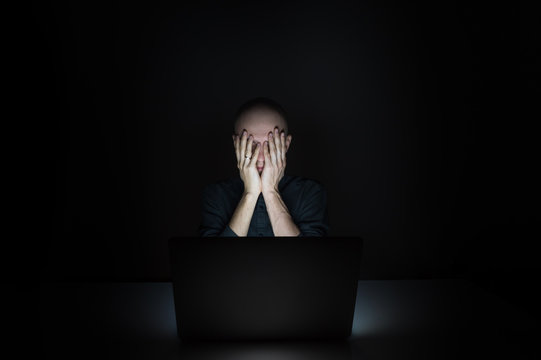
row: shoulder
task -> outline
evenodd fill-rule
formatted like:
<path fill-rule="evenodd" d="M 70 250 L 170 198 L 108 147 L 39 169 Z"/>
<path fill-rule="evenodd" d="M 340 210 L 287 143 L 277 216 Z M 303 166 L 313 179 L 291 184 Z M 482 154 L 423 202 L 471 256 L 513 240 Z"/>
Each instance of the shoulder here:
<path fill-rule="evenodd" d="M 203 193 L 209 195 L 215 195 L 221 193 L 229 194 L 238 192 L 239 190 L 242 191 L 243 183 L 240 177 L 228 177 L 219 179 L 212 183 L 208 184 L 203 187 Z"/>
<path fill-rule="evenodd" d="M 292 180 L 289 180 L 295 183 L 299 185 L 297 186 L 308 187 L 324 187 L 324 184 L 320 181 L 316 179 L 311 178 L 302 176 L 291 175 L 288 177 Z"/>
<path fill-rule="evenodd" d="M 311 178 L 302 176 L 290 175 L 287 180 L 289 185 L 303 191 L 305 193 L 319 192 L 323 191 L 326 192 L 326 188 L 324 184 L 320 181 L 316 179 Z"/>

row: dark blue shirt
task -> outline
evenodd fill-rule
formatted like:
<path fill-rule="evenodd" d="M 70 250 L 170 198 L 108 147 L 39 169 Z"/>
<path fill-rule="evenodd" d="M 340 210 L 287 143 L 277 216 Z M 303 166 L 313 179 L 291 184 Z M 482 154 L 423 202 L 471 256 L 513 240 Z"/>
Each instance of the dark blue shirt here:
<path fill-rule="evenodd" d="M 300 230 L 299 236 L 327 236 L 330 228 L 328 216 L 327 195 L 325 187 L 316 180 L 295 176 L 284 175 L 278 186 L 279 192 L 294 222 Z M 229 223 L 239 203 L 244 191 L 244 184 L 241 178 L 238 176 L 205 186 L 202 193 L 202 216 L 198 232 L 201 237 L 237 237 L 238 235 L 229 227 Z M 249 237 L 275 237 L 262 193 L 260 193 L 256 204 L 247 235 Z"/>

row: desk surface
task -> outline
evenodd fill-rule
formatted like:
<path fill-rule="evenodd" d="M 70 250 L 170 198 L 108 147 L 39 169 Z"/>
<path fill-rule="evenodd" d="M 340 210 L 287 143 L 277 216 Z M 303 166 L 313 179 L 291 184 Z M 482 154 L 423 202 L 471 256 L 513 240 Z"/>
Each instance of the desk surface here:
<path fill-rule="evenodd" d="M 527 313 L 512 306 L 495 295 L 486 292 L 466 280 L 379 280 L 359 281 L 352 334 L 348 341 L 335 343 L 293 342 L 183 344 L 177 339 L 172 286 L 171 282 L 136 283 L 42 283 L 40 307 L 43 350 L 46 356 L 53 358 L 178 359 L 327 359 L 450 358 L 456 356 L 503 356 L 516 357 L 532 350 L 531 342 L 539 327 Z"/>

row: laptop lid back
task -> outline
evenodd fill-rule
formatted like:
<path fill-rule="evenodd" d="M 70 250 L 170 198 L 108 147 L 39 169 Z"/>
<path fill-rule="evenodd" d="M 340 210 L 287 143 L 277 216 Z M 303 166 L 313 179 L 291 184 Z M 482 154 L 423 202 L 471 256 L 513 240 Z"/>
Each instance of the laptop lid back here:
<path fill-rule="evenodd" d="M 354 310 L 361 255 L 362 239 L 349 237 L 242 237 L 198 238 L 172 238 L 169 243 L 178 334 L 183 339 L 286 339 L 343 338 L 350 336 Z"/>

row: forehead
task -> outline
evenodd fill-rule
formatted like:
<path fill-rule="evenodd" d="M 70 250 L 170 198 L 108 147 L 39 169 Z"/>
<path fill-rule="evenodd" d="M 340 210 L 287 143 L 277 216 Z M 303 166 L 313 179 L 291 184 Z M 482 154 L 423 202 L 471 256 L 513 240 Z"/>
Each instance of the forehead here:
<path fill-rule="evenodd" d="M 244 128 L 250 133 L 256 136 L 266 136 L 267 133 L 273 130 L 276 125 L 281 131 L 285 126 L 283 119 L 277 112 L 265 109 L 255 109 L 247 112 L 240 117 L 237 128 L 237 133 L 240 133 Z"/>

